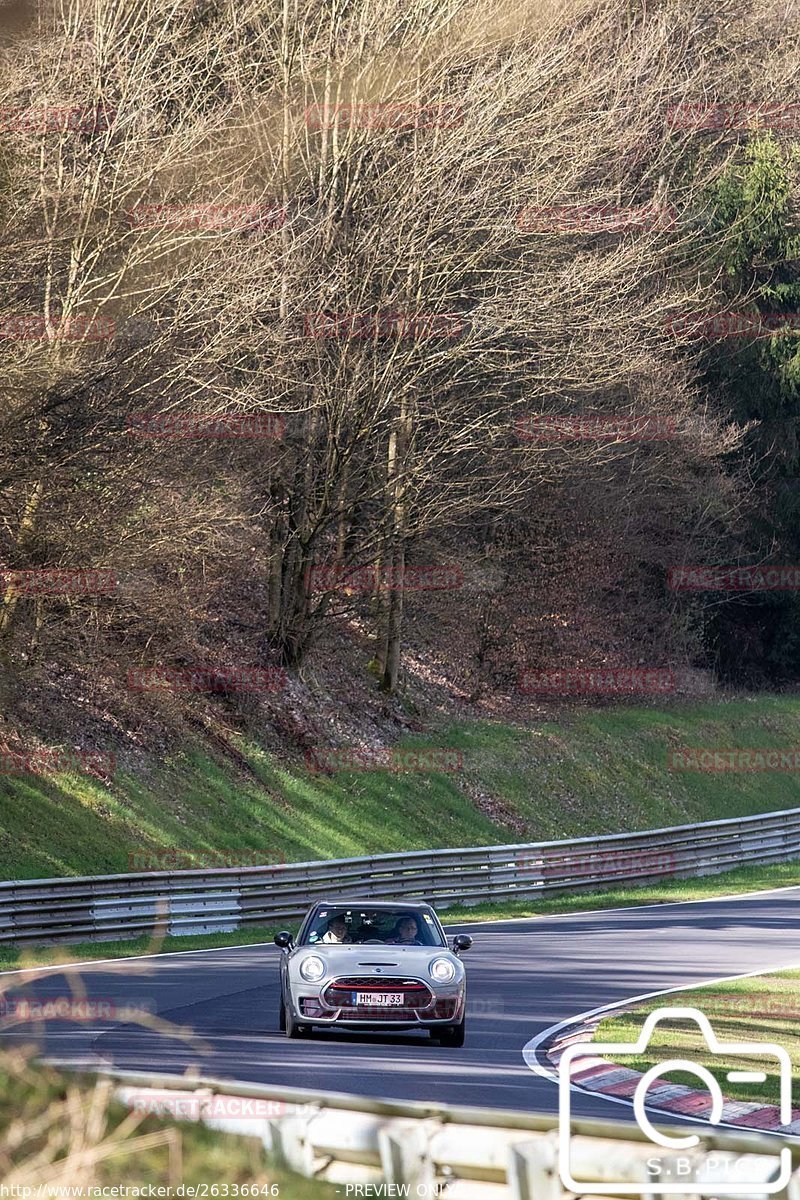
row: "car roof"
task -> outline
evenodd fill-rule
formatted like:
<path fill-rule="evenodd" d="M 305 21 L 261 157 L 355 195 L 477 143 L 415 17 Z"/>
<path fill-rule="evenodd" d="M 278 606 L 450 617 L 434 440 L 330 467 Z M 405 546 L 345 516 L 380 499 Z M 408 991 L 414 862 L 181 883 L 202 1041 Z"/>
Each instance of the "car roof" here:
<path fill-rule="evenodd" d="M 322 899 L 315 902 L 312 907 L 318 907 L 322 906 L 346 908 L 356 906 L 370 907 L 374 909 L 387 908 L 404 908 L 408 909 L 421 908 L 432 908 L 431 904 L 423 900 L 411 900 L 405 899 L 377 901 L 371 898 L 346 897 L 342 898 Z"/>

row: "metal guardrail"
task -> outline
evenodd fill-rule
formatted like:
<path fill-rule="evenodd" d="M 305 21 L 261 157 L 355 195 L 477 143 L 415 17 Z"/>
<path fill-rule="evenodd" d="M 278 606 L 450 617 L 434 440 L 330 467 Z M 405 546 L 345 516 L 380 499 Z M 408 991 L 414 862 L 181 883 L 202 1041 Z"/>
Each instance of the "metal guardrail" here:
<path fill-rule="evenodd" d="M 200 1120 L 217 1129 L 257 1137 L 278 1163 L 299 1173 L 337 1183 L 342 1195 L 423 1197 L 427 1200 L 559 1200 L 563 1197 L 595 1196 L 597 1184 L 641 1185 L 640 1200 L 652 1200 L 652 1182 L 646 1167 L 656 1148 L 637 1127 L 607 1120 L 572 1120 L 569 1163 L 574 1179 L 587 1185 L 578 1192 L 564 1190 L 559 1177 L 558 1118 L 552 1115 L 413 1102 L 409 1103 L 221 1080 L 111 1071 L 120 1084 L 116 1094 L 127 1106 L 142 1112 Z M 696 1148 L 682 1153 L 691 1164 L 689 1177 L 706 1192 L 726 1183 L 738 1184 L 737 1195 L 760 1200 L 769 1192 L 781 1200 L 796 1200 L 800 1193 L 800 1142 L 793 1143 L 793 1173 L 786 1187 L 774 1191 L 768 1186 L 780 1179 L 780 1150 L 791 1143 L 761 1133 L 718 1133 L 709 1125 Z M 247 1116 L 246 1101 L 260 1102 L 269 1115 Z M 673 1136 L 686 1136 L 685 1127 L 670 1129 Z"/>
<path fill-rule="evenodd" d="M 424 899 L 443 909 L 456 905 L 529 898 L 548 893 L 718 873 L 740 865 L 777 862 L 800 857 L 800 808 L 753 816 L 624 834 L 535 843 L 384 854 L 366 857 L 253 867 L 156 872 L 0 882 L 0 943 L 17 944 L 134 937 L 159 930 L 173 934 L 228 932 L 249 925 L 266 925 L 300 916 L 312 901 L 329 896 Z"/>

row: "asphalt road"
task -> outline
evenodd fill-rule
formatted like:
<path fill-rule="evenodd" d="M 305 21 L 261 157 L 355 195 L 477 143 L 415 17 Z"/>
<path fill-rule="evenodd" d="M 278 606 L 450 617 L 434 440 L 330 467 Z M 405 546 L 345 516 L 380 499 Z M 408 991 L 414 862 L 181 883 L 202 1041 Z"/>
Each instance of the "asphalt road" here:
<path fill-rule="evenodd" d="M 205 1074 L 273 1084 L 396 1098 L 556 1112 L 556 1084 L 533 1073 L 523 1060 L 523 1046 L 549 1026 L 597 1006 L 652 991 L 800 963 L 800 888 L 699 903 L 661 905 L 493 924 L 450 926 L 448 932 L 470 930 L 476 941 L 466 956 L 469 996 L 467 1044 L 462 1050 L 439 1047 L 423 1033 L 339 1034 L 321 1030 L 307 1040 L 289 1041 L 278 1032 L 278 950 L 270 945 L 181 954 L 80 968 L 74 976 L 51 970 L 30 984 L 17 975 L 1 976 L 7 1012 L 2 1035 L 5 1041 L 35 1041 L 49 1058 L 76 1066 L 112 1065 L 127 1069 L 183 1072 L 192 1065 Z M 78 1022 L 19 1023 L 19 1000 L 64 997 L 79 984 L 92 999 L 108 1006 L 105 1017 Z M 626 1119 L 628 1111 L 601 1098 L 578 1093 L 574 1103 L 575 1114 Z M 144 1023 L 124 1019 L 123 1005 L 142 1009 Z M 7 1015 L 16 1003 L 16 1018 Z"/>

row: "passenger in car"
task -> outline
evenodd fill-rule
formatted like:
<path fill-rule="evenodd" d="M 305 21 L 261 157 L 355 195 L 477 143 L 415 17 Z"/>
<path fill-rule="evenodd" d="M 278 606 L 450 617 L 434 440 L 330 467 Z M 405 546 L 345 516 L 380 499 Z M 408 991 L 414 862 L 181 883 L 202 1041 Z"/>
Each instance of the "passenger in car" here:
<path fill-rule="evenodd" d="M 326 943 L 340 943 L 338 944 L 350 943 L 351 939 L 348 934 L 348 929 L 346 921 L 342 914 L 328 919 L 326 933 L 321 937 L 321 942 Z"/>

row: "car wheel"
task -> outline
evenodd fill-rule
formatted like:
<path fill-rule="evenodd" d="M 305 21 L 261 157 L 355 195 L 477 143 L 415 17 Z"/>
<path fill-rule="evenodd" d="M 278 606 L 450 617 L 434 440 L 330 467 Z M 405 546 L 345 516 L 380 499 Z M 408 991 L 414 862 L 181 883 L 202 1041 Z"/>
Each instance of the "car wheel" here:
<path fill-rule="evenodd" d="M 443 1027 L 438 1035 L 440 1043 L 444 1046 L 458 1048 L 464 1046 L 466 1028 L 465 1019 L 463 1018 L 459 1024 Z"/>
<path fill-rule="evenodd" d="M 289 1006 L 283 1004 L 284 1022 L 284 1030 L 287 1038 L 294 1039 L 305 1037 L 308 1031 L 308 1027 L 297 1022 L 296 1021 Z"/>

